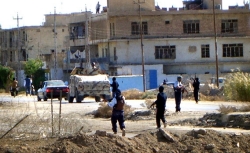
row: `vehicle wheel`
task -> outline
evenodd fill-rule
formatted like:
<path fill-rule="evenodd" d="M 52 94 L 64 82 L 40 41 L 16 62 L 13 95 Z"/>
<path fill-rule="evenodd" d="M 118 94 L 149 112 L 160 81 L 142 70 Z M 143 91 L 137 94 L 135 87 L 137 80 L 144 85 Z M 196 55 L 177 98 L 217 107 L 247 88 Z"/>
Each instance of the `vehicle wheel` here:
<path fill-rule="evenodd" d="M 81 103 L 84 98 L 83 96 L 80 96 L 78 90 L 76 89 L 75 95 L 76 101 L 77 103 Z"/>
<path fill-rule="evenodd" d="M 72 97 L 70 96 L 68 100 L 69 103 L 73 103 L 74 97 Z"/>
<path fill-rule="evenodd" d="M 43 97 L 44 101 L 47 101 L 47 97 L 43 94 L 44 99 Z"/>
<path fill-rule="evenodd" d="M 96 102 L 100 102 L 101 100 L 102 99 L 98 96 L 95 96 L 95 100 Z"/>
<path fill-rule="evenodd" d="M 37 101 L 41 101 L 41 97 L 40 99 L 38 95 L 37 97 Z"/>
<path fill-rule="evenodd" d="M 106 102 L 110 100 L 111 99 L 111 95 L 104 95 L 103 98 L 105 102 L 106 100 Z"/>

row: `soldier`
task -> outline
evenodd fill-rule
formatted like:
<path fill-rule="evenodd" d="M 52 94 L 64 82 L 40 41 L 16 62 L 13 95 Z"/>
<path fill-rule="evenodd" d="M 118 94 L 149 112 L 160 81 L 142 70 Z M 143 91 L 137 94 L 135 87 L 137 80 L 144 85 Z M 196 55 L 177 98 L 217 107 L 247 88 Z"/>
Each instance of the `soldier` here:
<path fill-rule="evenodd" d="M 194 94 L 194 98 L 197 104 L 198 104 L 198 99 L 199 87 L 200 85 L 199 78 L 195 78 L 193 84 L 194 92 L 193 90 Z"/>
<path fill-rule="evenodd" d="M 117 88 L 115 96 L 108 104 L 109 107 L 113 108 L 112 113 L 111 121 L 112 125 L 112 129 L 115 135 L 116 133 L 117 135 L 117 120 L 118 120 L 120 128 L 122 131 L 122 136 L 126 136 L 125 135 L 124 113 L 125 97 L 121 95 L 121 91 L 118 89 Z"/>
<path fill-rule="evenodd" d="M 116 77 L 113 77 L 112 80 L 113 81 L 112 84 L 109 85 L 112 87 L 112 98 L 116 97 L 115 96 L 116 90 L 118 89 L 119 85 L 117 81 L 116 82 Z"/>
<path fill-rule="evenodd" d="M 157 100 L 149 107 L 152 108 L 155 104 L 156 106 L 156 120 L 157 128 L 160 128 L 161 126 L 160 121 L 161 119 L 164 125 L 165 128 L 166 126 L 166 121 L 164 116 L 166 103 L 167 99 L 167 95 L 162 91 L 164 91 L 164 87 L 162 86 L 159 87 L 159 92 L 157 96 Z"/>

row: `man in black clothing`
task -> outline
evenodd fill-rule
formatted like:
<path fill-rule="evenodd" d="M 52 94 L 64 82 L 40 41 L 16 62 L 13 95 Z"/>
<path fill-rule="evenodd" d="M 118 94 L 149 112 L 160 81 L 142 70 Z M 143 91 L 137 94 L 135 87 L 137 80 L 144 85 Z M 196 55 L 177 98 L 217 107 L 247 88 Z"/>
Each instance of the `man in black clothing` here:
<path fill-rule="evenodd" d="M 118 82 L 117 82 L 115 77 L 113 77 L 112 80 L 113 81 L 112 84 L 109 85 L 112 87 L 112 96 L 114 99 L 115 95 L 115 94 L 119 86 Z"/>
<path fill-rule="evenodd" d="M 195 78 L 194 82 L 193 83 L 194 93 L 194 97 L 197 104 L 198 104 L 198 99 L 199 87 L 200 85 L 199 78 Z"/>
<path fill-rule="evenodd" d="M 156 105 L 156 120 L 157 128 L 160 128 L 161 126 L 160 121 L 161 119 L 164 125 L 165 128 L 166 126 L 166 121 L 164 116 L 166 103 L 167 99 L 167 95 L 162 91 L 164 91 L 164 87 L 162 86 L 159 87 L 159 92 L 157 96 L 157 100 L 149 107 L 154 107 L 152 106 Z"/>

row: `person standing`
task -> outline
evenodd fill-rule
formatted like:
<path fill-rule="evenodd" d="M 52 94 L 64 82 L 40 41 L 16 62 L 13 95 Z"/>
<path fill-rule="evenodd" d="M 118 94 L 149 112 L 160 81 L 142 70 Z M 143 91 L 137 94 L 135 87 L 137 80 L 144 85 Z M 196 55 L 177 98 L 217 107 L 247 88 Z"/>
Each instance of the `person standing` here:
<path fill-rule="evenodd" d="M 100 7 L 99 0 L 96 6 L 96 14 L 98 14 L 100 9 Z"/>
<path fill-rule="evenodd" d="M 26 97 L 29 93 L 31 96 L 31 89 L 32 81 L 28 75 L 27 75 L 24 81 L 24 86 L 26 89 Z"/>
<path fill-rule="evenodd" d="M 197 104 L 198 104 L 198 97 L 200 85 L 199 78 L 195 78 L 193 83 L 194 93 L 194 98 Z"/>
<path fill-rule="evenodd" d="M 167 99 L 167 95 L 162 91 L 164 91 L 164 87 L 162 86 L 159 87 L 159 92 L 157 96 L 157 100 L 149 107 L 152 108 L 155 104 L 156 106 L 156 120 L 157 128 L 160 128 L 161 126 L 160 121 L 161 119 L 164 125 L 164 129 L 166 126 L 166 122 L 164 114 L 165 112 L 166 103 Z"/>
<path fill-rule="evenodd" d="M 178 75 L 177 80 L 174 85 L 175 102 L 176 104 L 176 112 L 180 112 L 181 110 L 180 106 L 182 97 L 182 94 L 185 88 L 182 84 L 181 81 L 182 81 L 182 77 L 180 75 L 179 77 Z"/>
<path fill-rule="evenodd" d="M 121 91 L 118 89 L 117 88 L 115 96 L 108 104 L 109 107 L 113 108 L 112 112 L 111 121 L 112 125 L 112 129 L 115 135 L 116 133 L 117 135 L 117 120 L 119 123 L 120 128 L 122 131 L 122 136 L 126 136 L 125 135 L 124 113 L 125 97 L 121 95 Z"/>
<path fill-rule="evenodd" d="M 13 94 L 13 96 L 17 96 L 18 94 L 17 85 L 18 87 L 18 82 L 15 77 L 14 79 L 13 77 L 13 80 L 11 86 L 11 91 Z"/>
<path fill-rule="evenodd" d="M 115 96 L 116 90 L 117 90 L 119 86 L 118 82 L 117 82 L 115 77 L 113 77 L 112 80 L 113 81 L 112 84 L 109 85 L 112 87 L 112 98 L 116 97 Z"/>

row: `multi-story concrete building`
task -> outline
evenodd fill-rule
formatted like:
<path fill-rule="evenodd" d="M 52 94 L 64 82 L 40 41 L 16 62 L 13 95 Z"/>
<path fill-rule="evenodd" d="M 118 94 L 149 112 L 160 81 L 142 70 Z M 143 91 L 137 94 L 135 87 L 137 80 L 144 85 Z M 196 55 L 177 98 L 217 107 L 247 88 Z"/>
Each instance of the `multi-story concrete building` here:
<path fill-rule="evenodd" d="M 183 8 L 160 8 L 160 6 L 155 7 L 154 0 L 138 1 L 141 3 L 134 3 L 134 0 L 119 1 L 113 0 L 107 0 L 108 5 L 101 14 L 83 13 L 61 14 L 56 15 L 57 34 L 58 42 L 57 53 L 64 50 L 68 54 L 64 54 L 63 67 L 64 72 L 69 72 L 82 58 L 85 59 L 85 47 L 90 45 L 90 51 L 91 61 L 97 62 L 107 72 L 111 75 L 142 75 L 142 48 L 144 55 L 144 62 L 147 81 L 147 88 L 156 87 L 166 76 L 166 74 L 207 74 L 216 75 L 216 54 L 218 59 L 218 70 L 219 74 L 230 72 L 232 69 L 239 68 L 243 71 L 250 71 L 249 53 L 250 17 L 249 4 L 242 7 L 231 7 L 227 10 L 222 10 L 222 0 L 215 0 L 214 5 L 212 0 L 183 0 Z M 34 30 L 32 35 L 29 32 L 28 36 L 32 36 L 32 45 L 25 47 L 28 50 L 30 46 L 34 46 L 34 53 L 28 53 L 29 58 L 44 55 L 53 60 L 53 50 L 54 46 L 53 31 L 54 15 L 46 15 L 46 21 L 43 26 L 36 28 L 44 29 L 45 33 L 41 38 L 44 43 L 40 42 L 39 33 Z M 4 44 L 13 42 L 12 33 L 16 31 L 15 29 L 1 31 L 0 39 L 1 52 L 6 52 L 7 58 L 2 58 L 1 64 L 6 63 L 4 60 L 10 61 L 11 53 L 14 49 Z M 142 23 L 142 40 L 140 33 L 140 23 Z M 71 60 L 65 60 L 67 55 Z M 29 27 L 30 32 L 33 27 Z M 85 41 L 87 37 L 89 41 Z"/>
<path fill-rule="evenodd" d="M 250 71 L 249 52 L 249 35 L 250 29 L 249 25 L 250 17 L 249 4 L 242 7 L 231 7 L 227 10 L 222 10 L 222 0 L 214 0 L 216 1 L 205 0 L 183 1 L 183 8 L 171 8 L 155 9 L 154 0 L 147 0 L 146 3 L 140 3 L 140 11 L 138 2 L 136 5 L 133 0 L 122 1 L 108 0 L 107 13 L 108 24 L 104 21 L 105 27 L 94 29 L 95 33 L 105 33 L 101 36 L 107 36 L 107 39 L 97 39 L 92 36 L 92 45 L 98 45 L 98 52 L 101 57 L 107 57 L 109 62 L 109 71 L 111 75 L 133 74 L 131 75 L 142 74 L 142 51 L 141 44 L 142 42 L 143 47 L 146 76 L 149 84 L 158 80 L 154 87 L 160 83 L 163 79 L 162 74 L 205 74 L 216 75 L 216 54 L 218 61 L 218 71 L 219 75 L 229 72 L 233 69 L 239 68 L 243 71 Z M 141 43 L 140 31 L 140 21 L 142 24 L 143 39 Z M 94 21 L 90 24 L 95 25 Z"/>

